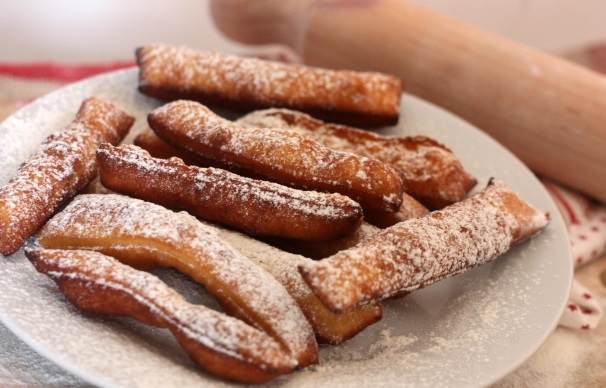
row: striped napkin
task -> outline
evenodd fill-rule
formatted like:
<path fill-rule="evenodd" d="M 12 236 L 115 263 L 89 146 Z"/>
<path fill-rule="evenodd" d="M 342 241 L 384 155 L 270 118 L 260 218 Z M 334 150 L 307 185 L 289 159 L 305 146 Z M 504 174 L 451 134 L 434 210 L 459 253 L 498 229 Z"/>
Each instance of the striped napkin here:
<path fill-rule="evenodd" d="M 601 257 L 606 251 L 606 206 L 594 202 L 582 195 L 566 189 L 546 180 L 541 180 L 554 200 L 566 223 L 570 239 L 573 256 L 573 265 L 575 269 Z M 575 279 L 572 286 L 568 304 L 560 320 L 560 325 L 578 329 L 589 329 L 596 328 L 603 314 L 603 310 L 599 302 L 592 292 Z"/>

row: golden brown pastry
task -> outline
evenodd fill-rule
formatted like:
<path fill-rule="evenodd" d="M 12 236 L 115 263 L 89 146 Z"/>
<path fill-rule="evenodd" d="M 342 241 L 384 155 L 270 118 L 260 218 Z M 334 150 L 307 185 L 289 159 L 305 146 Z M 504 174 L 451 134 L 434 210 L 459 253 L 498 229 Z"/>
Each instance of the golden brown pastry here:
<path fill-rule="evenodd" d="M 318 342 L 334 345 L 338 345 L 344 341 L 353 337 L 369 326 L 381 319 L 382 315 L 382 307 L 379 303 L 353 308 L 341 314 L 337 314 L 331 311 L 315 296 L 298 271 L 298 265 L 311 260 L 298 255 L 285 252 L 262 242 L 251 238 L 240 233 L 223 229 L 219 229 L 222 237 L 234 247 L 274 276 L 288 291 L 295 300 L 310 323 L 316 335 Z M 306 244 L 312 246 L 319 243 Z"/>
<path fill-rule="evenodd" d="M 363 214 L 361 206 L 349 198 L 339 194 L 331 194 L 297 190 L 274 183 L 246 178 L 221 169 L 187 166 L 179 159 L 174 158 L 167 160 L 152 158 L 145 150 L 133 145 L 123 145 L 118 148 L 106 143 L 100 146 L 97 152 L 101 180 L 104 186 L 112 190 L 178 210 L 185 210 L 198 217 L 259 236 L 273 236 L 305 240 L 328 240 L 342 237 L 351 233 L 358 228 L 362 221 Z"/>
<path fill-rule="evenodd" d="M 167 159 L 173 157 L 177 157 L 181 159 L 188 165 L 195 165 L 205 167 L 218 167 L 236 173 L 240 175 L 251 176 L 251 174 L 243 169 L 239 169 L 235 166 L 208 159 L 193 153 L 175 148 L 160 138 L 149 128 L 142 132 L 135 138 L 134 143 L 149 152 L 153 157 Z M 427 214 L 428 209 L 410 195 L 403 193 L 402 204 L 397 212 L 366 211 L 364 215 L 365 220 L 373 225 L 381 228 L 385 228 L 407 219 L 421 216 Z"/>
<path fill-rule="evenodd" d="M 402 200 L 402 204 L 397 212 L 388 212 L 366 211 L 364 215 L 365 221 L 379 228 L 383 229 L 389 227 L 406 220 L 423 216 L 427 214 L 429 210 L 414 198 L 406 193 L 403 193 Z"/>
<path fill-rule="evenodd" d="M 74 121 L 63 130 L 53 133 L 42 143 L 37 152 L 20 166 L 15 176 L 4 187 L 0 188 L 0 253 L 7 256 L 16 252 L 35 231 L 63 204 L 91 181 L 97 175 L 96 147 L 103 142 L 117 144 L 122 140 L 134 122 L 134 118 L 107 102 L 94 98 L 89 98 L 82 103 Z"/>
<path fill-rule="evenodd" d="M 307 112 L 318 117 L 359 126 L 375 126 L 395 124 L 399 116 L 399 103 L 403 85 L 398 78 L 378 73 L 328 70 L 251 58 L 245 58 L 213 52 L 201 52 L 185 47 L 155 44 L 139 47 L 135 52 L 140 71 L 139 78 L 139 90 L 144 94 L 165 100 L 185 99 L 198 101 L 208 105 L 219 105 L 245 111 L 270 107 L 287 107 Z"/>
<path fill-rule="evenodd" d="M 262 329 L 278 341 L 281 345 L 303 367 L 317 362 L 317 344 L 312 330 L 298 306 L 279 282 L 224 241 L 216 229 L 203 224 L 192 216 L 184 212 L 176 213 L 155 204 L 116 194 L 99 195 L 79 195 L 66 208 L 49 220 L 36 235 L 36 243 L 43 248 L 64 249 L 92 249 L 114 257 L 124 263 L 140 269 L 151 269 L 157 267 L 172 267 L 189 276 L 205 286 L 209 293 L 215 297 L 227 313 L 242 319 L 253 326 Z"/>
<path fill-rule="evenodd" d="M 68 300 L 84 312 L 128 316 L 147 324 L 169 329 L 182 347 L 199 366 L 217 376 L 245 383 L 256 383 L 268 381 L 293 370 L 297 362 L 283 351 L 279 344 L 264 332 L 248 325 L 241 321 L 200 305 L 189 304 L 176 292 L 156 277 L 148 273 L 134 269 L 98 252 L 78 250 L 60 250 L 26 249 L 26 254 L 38 271 L 45 274 L 55 281 Z"/>
<path fill-rule="evenodd" d="M 351 248 L 367 240 L 382 230 L 380 228 L 366 222 L 363 222 L 359 228 L 354 232 L 342 238 L 333 240 L 315 242 L 311 244 L 305 241 L 279 238 L 267 238 L 263 240 L 268 243 L 284 251 L 315 260 L 319 260 L 333 255 L 343 250 Z"/>
<path fill-rule="evenodd" d="M 206 157 L 204 155 L 186 150 L 177 148 L 171 145 L 156 135 L 151 128 L 146 128 L 137 135 L 133 140 L 133 144 L 149 152 L 152 157 L 164 159 L 169 159 L 174 156 L 182 160 L 188 165 L 193 165 L 201 167 L 211 167 L 220 168 L 242 176 L 257 179 L 264 179 L 260 175 L 228 162 Z"/>
<path fill-rule="evenodd" d="M 181 100 L 169 103 L 151 112 L 148 116 L 148 121 L 155 133 L 174 146 L 196 152 L 208 157 L 235 164 L 261 175 L 272 181 L 299 188 L 339 193 L 350 197 L 361 204 L 364 210 L 390 212 L 396 212 L 402 203 L 403 183 L 398 173 L 393 169 L 378 161 L 347 153 L 331 150 L 295 132 L 258 128 L 245 129 L 230 121 L 221 118 L 199 103 Z"/>
<path fill-rule="evenodd" d="M 424 136 L 400 137 L 389 137 L 366 131 L 340 125 L 329 124 L 313 118 L 303 113 L 285 109 L 269 109 L 251 113 L 237 120 L 238 124 L 247 127 L 279 128 L 297 131 L 330 148 L 380 160 L 392 167 L 404 177 L 406 192 L 431 209 L 438 209 L 463 199 L 476 184 L 477 180 L 467 172 L 451 150 L 434 140 Z"/>
<path fill-rule="evenodd" d="M 78 194 L 117 194 L 117 193 L 107 188 L 102 184 L 99 176 L 97 175 L 92 181 L 81 190 Z"/>
<path fill-rule="evenodd" d="M 501 182 L 492 181 L 485 190 L 466 199 L 420 218 L 405 221 L 382 231 L 366 242 L 355 247 L 338 253 L 322 261 L 302 263 L 299 268 L 304 278 L 318 297 L 332 310 L 337 312 L 426 286 L 444 278 L 483 264 L 506 252 L 510 247 L 534 235 L 543 229 L 548 223 L 548 214 L 543 213 L 524 201 Z"/>
<path fill-rule="evenodd" d="M 153 158 L 169 159 L 173 157 L 177 157 L 183 160 L 188 165 L 196 165 L 202 167 L 211 167 L 222 168 L 231 171 L 226 164 L 183 149 L 180 149 L 172 146 L 157 136 L 150 128 L 146 128 L 137 135 L 133 140 L 133 144 L 147 151 Z"/>

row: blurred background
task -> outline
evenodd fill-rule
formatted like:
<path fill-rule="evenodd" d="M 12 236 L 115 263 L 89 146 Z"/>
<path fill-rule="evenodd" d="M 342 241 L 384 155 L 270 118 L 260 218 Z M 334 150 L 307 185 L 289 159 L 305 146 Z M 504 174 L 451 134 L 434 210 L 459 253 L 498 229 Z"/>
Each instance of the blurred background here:
<path fill-rule="evenodd" d="M 68 65 L 116 63 L 120 66 L 134 64 L 134 49 L 141 44 L 156 42 L 185 45 L 204 50 L 213 50 L 250 55 L 252 48 L 227 40 L 216 29 L 211 18 L 208 0 L 0 0 L 0 70 L 4 69 L 4 74 L 0 74 L 0 121 L 34 99 L 96 69 L 89 69 L 77 74 L 55 73 L 53 79 L 39 79 L 26 64 L 44 64 L 38 68 L 52 68 L 69 71 L 85 66 L 61 66 Z M 419 4 L 490 31 L 545 51 L 565 56 L 606 73 L 606 0 L 401 0 Z M 603 371 L 604 349 L 603 343 L 604 327 L 603 323 L 597 337 L 582 331 L 558 331 L 546 348 L 510 379 L 509 383 L 544 375 L 554 382 L 566 374 L 588 381 L 599 371 Z M 79 386 L 80 382 L 36 354 L 0 324 L 0 386 L 10 382 L 15 386 L 45 386 L 52 377 L 58 386 Z M 597 275 L 606 271 L 606 261 L 600 260 L 596 267 L 584 267 L 580 272 L 582 281 L 599 290 Z M 375 0 L 317 0 L 326 2 L 366 4 Z M 23 79 L 7 76 L 24 68 L 29 69 Z M 562 367 L 562 361 L 577 359 L 580 367 Z M 43 66 L 51 62 L 59 66 Z M 286 2 L 291 0 L 271 0 L 277 2 Z M 542 361 L 552 368 L 545 368 Z M 581 359 L 581 353 L 589 356 Z"/>
<path fill-rule="evenodd" d="M 244 47 L 222 37 L 212 23 L 207 0 L 52 0 L 0 0 L 0 62 L 18 62 L 49 61 L 67 63 L 97 62 L 111 60 L 129 60 L 133 58 L 133 49 L 142 43 L 157 42 L 182 44 L 201 49 L 213 49 L 237 53 L 245 51 Z M 565 1 L 559 0 L 409 0 L 486 29 L 550 52 L 567 54 L 579 46 L 606 39 L 606 0 Z"/>

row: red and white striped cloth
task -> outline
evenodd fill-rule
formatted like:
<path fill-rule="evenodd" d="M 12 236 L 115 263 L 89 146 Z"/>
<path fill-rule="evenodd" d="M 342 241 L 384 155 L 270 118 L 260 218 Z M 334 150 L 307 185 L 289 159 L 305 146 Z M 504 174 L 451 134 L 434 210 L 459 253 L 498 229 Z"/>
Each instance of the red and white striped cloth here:
<path fill-rule="evenodd" d="M 58 88 L 65 84 L 105 72 L 135 66 L 134 61 L 119 61 L 114 63 L 71 65 L 50 63 L 16 64 L 0 64 L 0 121 L 38 97 Z M 606 251 L 606 206 L 595 203 L 583 195 L 563 188 L 547 180 L 543 180 L 543 183 L 557 204 L 568 226 L 575 268 L 603 256 Z M 578 329 L 592 329 L 597 327 L 603 315 L 603 309 L 592 292 L 575 279 L 568 304 L 560 320 L 560 326 Z M 574 53 L 570 58 L 601 72 L 606 73 L 606 45 L 601 45 Z M 261 57 L 285 61 L 296 61 L 296 56 L 288 51 L 272 49 L 273 50 L 254 54 Z"/>
<path fill-rule="evenodd" d="M 561 187 L 543 179 L 544 185 L 554 200 L 567 225 L 573 257 L 573 265 L 575 269 L 604 255 L 606 251 L 606 206 L 593 202 L 584 196 Z M 560 320 L 560 325 L 573 328 L 591 329 L 597 326 L 603 315 L 602 307 L 595 297 L 592 292 L 575 279 L 573 283 L 568 304 Z"/>

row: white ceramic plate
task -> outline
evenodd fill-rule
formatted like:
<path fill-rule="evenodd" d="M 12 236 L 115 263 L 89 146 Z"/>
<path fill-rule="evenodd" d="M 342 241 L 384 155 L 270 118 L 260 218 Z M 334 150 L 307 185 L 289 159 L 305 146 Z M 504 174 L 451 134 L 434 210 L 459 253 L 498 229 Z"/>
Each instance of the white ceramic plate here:
<path fill-rule="evenodd" d="M 406 95 L 402 103 L 402 116 L 399 126 L 383 131 L 402 135 L 423 134 L 436 138 L 452 148 L 483 187 L 491 176 L 503 180 L 525 199 L 539 208 L 551 212 L 553 221 L 541 235 L 517 247 L 493 262 L 412 294 L 406 298 L 385 303 L 384 319 L 350 341 L 338 347 L 322 347 L 320 365 L 281 378 L 272 384 L 296 386 L 370 386 L 393 385 L 422 387 L 487 386 L 512 371 L 535 351 L 555 327 L 566 302 L 572 277 L 571 257 L 564 225 L 548 195 L 530 171 L 506 150 L 486 135 L 459 119 L 425 102 Z M 53 282 L 37 273 L 21 252 L 0 260 L 0 319 L 16 334 L 39 353 L 88 382 L 102 386 L 190 386 L 201 383 L 226 384 L 200 371 L 188 358 L 167 332 L 139 324 L 127 319 L 85 317 L 64 300 Z M 84 97 L 95 96 L 113 102 L 137 118 L 133 133 L 145 128 L 145 113 L 159 105 L 158 101 L 144 97 L 136 91 L 137 75 L 135 68 L 90 79 L 67 87 L 38 100 L 0 124 L 0 185 L 5 184 L 18 166 L 48 134 L 69 124 Z M 210 302 L 198 286 L 169 271 L 161 275 L 189 297 L 205 303 Z"/>

